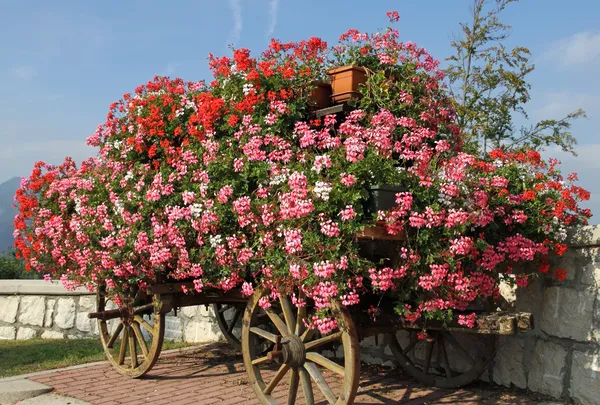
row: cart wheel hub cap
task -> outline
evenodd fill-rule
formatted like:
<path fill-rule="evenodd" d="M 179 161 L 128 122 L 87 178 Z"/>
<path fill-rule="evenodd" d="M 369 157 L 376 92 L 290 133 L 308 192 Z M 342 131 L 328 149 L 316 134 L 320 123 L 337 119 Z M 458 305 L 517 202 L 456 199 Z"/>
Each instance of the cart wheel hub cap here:
<path fill-rule="evenodd" d="M 283 362 L 295 368 L 300 367 L 304 364 L 306 357 L 306 351 L 304 345 L 299 336 L 295 335 L 288 335 L 282 339 Z"/>

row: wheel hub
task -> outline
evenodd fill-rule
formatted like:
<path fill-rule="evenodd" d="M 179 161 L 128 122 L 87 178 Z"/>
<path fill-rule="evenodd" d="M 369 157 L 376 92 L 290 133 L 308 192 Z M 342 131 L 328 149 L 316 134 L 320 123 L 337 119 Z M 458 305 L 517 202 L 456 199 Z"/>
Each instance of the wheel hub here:
<path fill-rule="evenodd" d="M 289 335 L 284 337 L 282 341 L 283 362 L 288 365 L 295 368 L 300 367 L 304 364 L 306 357 L 306 352 L 304 344 L 301 340 L 297 335 Z"/>
<path fill-rule="evenodd" d="M 272 351 L 267 354 L 269 360 L 279 363 L 283 363 L 295 368 L 300 367 L 304 364 L 306 357 L 306 352 L 304 344 L 300 338 L 296 335 L 288 335 L 284 337 L 278 336 Z"/>

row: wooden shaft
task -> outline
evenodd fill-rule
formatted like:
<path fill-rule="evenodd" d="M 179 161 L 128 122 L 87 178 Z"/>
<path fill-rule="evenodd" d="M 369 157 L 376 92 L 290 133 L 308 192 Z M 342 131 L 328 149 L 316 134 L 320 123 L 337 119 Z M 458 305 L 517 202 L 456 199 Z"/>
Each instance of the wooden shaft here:
<path fill-rule="evenodd" d="M 89 313 L 87 318 L 94 319 L 98 319 L 107 320 L 125 317 L 126 313 L 125 309 L 120 309 L 109 310 Z M 134 308 L 133 314 L 138 314 L 153 310 L 154 308 L 154 304 L 147 304 Z"/>

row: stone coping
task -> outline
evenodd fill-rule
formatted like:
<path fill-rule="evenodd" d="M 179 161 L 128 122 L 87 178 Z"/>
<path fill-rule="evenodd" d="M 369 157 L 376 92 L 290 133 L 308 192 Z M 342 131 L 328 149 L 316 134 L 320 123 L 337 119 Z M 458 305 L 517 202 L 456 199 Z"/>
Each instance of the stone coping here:
<path fill-rule="evenodd" d="M 19 280 L 12 279 L 8 280 L 0 280 L 0 295 L 38 295 L 61 296 L 95 295 L 95 292 L 90 292 L 84 288 L 78 288 L 74 291 L 67 291 L 60 282 L 56 281 L 49 282 L 42 280 Z"/>

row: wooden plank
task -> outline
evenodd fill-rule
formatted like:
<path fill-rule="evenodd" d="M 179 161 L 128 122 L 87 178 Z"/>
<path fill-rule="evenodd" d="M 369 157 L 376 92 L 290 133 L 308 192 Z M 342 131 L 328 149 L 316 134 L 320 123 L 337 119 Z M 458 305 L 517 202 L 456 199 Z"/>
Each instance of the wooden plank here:
<path fill-rule="evenodd" d="M 347 103 L 342 103 L 344 104 L 340 104 L 325 108 L 317 110 L 314 112 L 314 116 L 318 119 L 320 119 L 328 115 L 336 114 L 346 112 L 350 112 L 354 110 L 355 108 L 351 106 Z"/>
<path fill-rule="evenodd" d="M 399 329 L 419 330 L 424 328 L 428 330 L 453 331 L 464 333 L 500 335 L 513 335 L 520 331 L 527 331 L 533 329 L 533 317 L 531 313 L 512 312 L 499 312 L 497 313 L 482 313 L 477 315 L 476 320 L 476 326 L 471 328 L 458 324 L 456 320 L 445 324 L 434 321 L 419 321 L 412 323 L 406 321 L 396 316 L 380 316 L 376 323 L 367 324 L 367 326 L 358 328 L 362 338 L 383 333 L 393 333 Z"/>
<path fill-rule="evenodd" d="M 522 312 L 524 313 L 517 313 L 517 326 L 520 331 L 526 331 L 533 330 L 534 328 L 534 324 L 533 315 L 530 313 L 526 313 Z"/>

